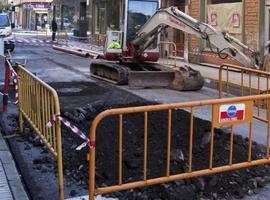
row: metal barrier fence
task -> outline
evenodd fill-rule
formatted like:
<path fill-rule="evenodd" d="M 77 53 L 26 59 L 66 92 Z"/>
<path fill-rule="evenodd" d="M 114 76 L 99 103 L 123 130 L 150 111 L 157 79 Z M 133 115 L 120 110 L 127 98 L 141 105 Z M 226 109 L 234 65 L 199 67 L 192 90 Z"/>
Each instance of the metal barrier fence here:
<path fill-rule="evenodd" d="M 219 98 L 223 98 L 225 95 L 223 94 L 224 86 L 225 88 L 226 96 L 234 95 L 235 96 L 245 96 L 265 94 L 269 94 L 269 87 L 270 72 L 262 71 L 250 68 L 247 68 L 235 65 L 227 64 L 222 64 L 219 69 L 219 81 L 218 86 L 219 94 Z M 256 100 L 255 104 L 257 108 L 256 113 L 253 114 L 255 118 L 263 120 L 261 116 L 263 114 L 260 109 L 269 109 L 267 103 L 263 100 Z"/>
<path fill-rule="evenodd" d="M 270 113 L 268 105 L 266 112 L 266 116 L 259 122 L 255 120 L 252 115 L 254 107 L 254 101 L 261 100 L 266 100 L 269 105 L 270 99 L 270 94 L 259 95 L 209 100 L 158 105 L 112 109 L 104 111 L 97 116 L 92 123 L 90 131 L 90 141 L 96 141 L 96 132 L 98 127 L 104 118 L 113 116 L 118 118 L 118 142 L 118 152 L 117 156 L 118 162 L 118 184 L 104 187 L 96 187 L 95 177 L 96 159 L 95 161 L 96 152 L 96 148 L 90 149 L 89 172 L 89 199 L 93 200 L 95 195 L 104 194 L 112 192 L 124 190 L 168 182 L 200 176 L 223 172 L 248 167 L 270 163 L 269 151 L 270 127 L 269 115 Z M 130 114 L 134 114 L 139 113 L 143 114 L 143 141 L 141 145 L 143 150 L 142 154 L 143 158 L 141 179 L 137 181 L 125 183 L 123 181 L 123 137 L 125 137 L 123 126 L 123 118 Z M 164 164 L 166 168 L 166 173 L 160 177 L 148 179 L 148 169 L 149 151 L 148 147 L 149 141 L 149 113 L 160 111 L 166 112 L 167 129 L 167 139 L 158 142 L 167 143 L 166 147 L 166 161 Z M 183 124 L 189 128 L 189 134 L 187 153 L 188 168 L 187 172 L 175 174 L 171 175 L 171 151 L 172 139 L 172 112 L 181 109 L 189 110 L 189 124 Z M 211 129 L 209 146 L 210 150 L 209 157 L 204 159 L 209 159 L 208 167 L 198 170 L 194 170 L 193 141 L 196 134 L 193 132 L 194 128 L 194 117 L 197 112 L 201 112 L 201 109 L 207 107 L 207 112 L 204 110 L 203 114 L 208 116 L 211 123 Z M 231 126 L 231 130 L 228 141 L 229 145 L 228 162 L 219 166 L 214 162 L 213 157 L 215 155 L 214 148 L 215 139 L 214 129 L 219 128 L 224 126 Z M 247 157 L 241 162 L 237 163 L 233 160 L 234 156 L 233 151 L 234 138 L 236 127 L 242 124 L 248 125 L 248 130 L 246 130 L 248 137 Z M 265 157 L 259 158 L 253 161 L 252 154 L 252 143 L 253 137 L 252 128 L 254 123 L 262 123 L 266 126 L 265 137 L 266 145 L 267 149 Z M 237 110 L 237 117 L 230 115 L 226 118 L 222 118 L 223 115 L 221 111 L 225 109 L 229 110 L 228 107 L 233 109 L 238 108 L 243 110 L 241 112 Z M 98 140 L 96 144 L 98 147 Z"/>
<path fill-rule="evenodd" d="M 55 126 L 48 128 L 46 125 L 49 120 L 53 118 L 55 113 L 60 113 L 60 108 L 58 96 L 55 90 L 48 85 L 30 72 L 20 65 L 17 65 L 17 68 L 16 68 L 19 79 L 18 80 L 19 100 L 18 104 L 19 108 L 19 128 L 21 133 L 23 133 L 23 117 L 26 119 L 35 131 L 42 139 L 45 144 L 49 149 L 53 155 L 57 157 L 58 167 L 59 196 L 61 200 L 64 200 L 63 179 L 62 152 L 61 129 L 61 125 L 59 121 L 56 122 Z"/>
<path fill-rule="evenodd" d="M 219 69 L 219 82 L 218 86 L 219 88 L 219 97 L 222 98 L 223 88 L 224 84 L 226 88 L 226 92 L 227 96 L 231 94 L 233 89 L 239 89 L 238 93 L 235 93 L 232 95 L 243 96 L 256 94 L 267 93 L 269 92 L 269 86 L 270 72 L 267 72 L 254 69 L 250 68 L 243 67 L 235 65 L 227 64 L 222 64 Z M 240 80 L 240 82 L 237 81 Z"/>
<path fill-rule="evenodd" d="M 161 64 L 176 67 L 176 55 L 177 51 L 176 44 L 174 42 L 170 42 L 162 41 L 159 44 L 159 48 L 160 52 L 159 54 L 160 58 L 158 62 Z"/>
<path fill-rule="evenodd" d="M 63 42 L 67 43 L 69 38 L 68 37 L 68 32 L 65 30 L 59 30 L 61 31 L 57 31 L 57 40 Z"/>
<path fill-rule="evenodd" d="M 36 31 L 36 34 L 37 38 L 43 38 L 44 36 L 47 37 L 49 36 L 49 32 L 48 34 L 49 29 L 44 29 Z"/>
<path fill-rule="evenodd" d="M 105 45 L 106 35 L 104 34 L 93 34 L 89 36 L 89 43 L 93 45 L 99 46 L 103 46 Z"/>

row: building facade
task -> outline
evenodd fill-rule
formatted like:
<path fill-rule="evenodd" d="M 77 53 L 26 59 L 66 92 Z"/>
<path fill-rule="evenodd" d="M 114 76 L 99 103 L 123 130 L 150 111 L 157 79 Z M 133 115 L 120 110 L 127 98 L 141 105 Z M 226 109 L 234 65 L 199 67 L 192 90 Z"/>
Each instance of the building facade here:
<path fill-rule="evenodd" d="M 269 1 L 261 0 L 203 0 L 199 1 L 195 0 L 189 0 L 189 9 L 190 15 L 202 21 L 210 24 L 217 29 L 227 31 L 251 48 L 256 51 L 259 51 L 262 58 L 270 52 L 265 46 L 268 39 L 266 35 L 269 35 L 269 21 L 266 17 Z M 213 58 L 209 45 L 193 36 L 190 36 L 189 41 L 189 52 L 190 50 L 189 58 L 192 62 L 220 64 L 225 62 L 227 63 L 240 64 L 229 58 L 224 60 L 217 56 Z M 203 53 L 201 55 L 192 54 L 195 52 Z"/>
<path fill-rule="evenodd" d="M 16 27 L 20 27 L 25 29 L 34 30 L 39 30 L 49 28 L 50 26 L 52 15 L 52 0 L 12 0 L 9 2 L 13 7 L 13 15 L 12 20 L 14 23 Z"/>
<path fill-rule="evenodd" d="M 269 53 L 269 49 L 265 46 L 270 43 L 270 30 L 269 26 L 270 0 L 160 0 L 161 7 L 176 6 L 182 11 L 188 14 L 199 21 L 208 23 L 219 30 L 225 30 L 253 49 L 260 52 L 261 58 Z M 78 29 L 79 36 L 84 37 L 88 35 L 93 36 L 104 36 L 107 30 L 123 30 L 123 26 L 125 25 L 124 18 L 127 0 L 53 0 L 56 7 L 56 15 L 60 20 L 61 28 L 65 28 Z M 232 59 L 222 59 L 214 55 L 211 51 L 210 45 L 192 35 L 186 34 L 178 30 L 169 28 L 162 38 L 176 43 L 177 47 L 177 55 L 195 63 L 230 63 L 239 64 Z M 129 0 L 136 1 L 140 3 L 140 0 Z M 145 7 L 141 9 L 147 9 Z"/>

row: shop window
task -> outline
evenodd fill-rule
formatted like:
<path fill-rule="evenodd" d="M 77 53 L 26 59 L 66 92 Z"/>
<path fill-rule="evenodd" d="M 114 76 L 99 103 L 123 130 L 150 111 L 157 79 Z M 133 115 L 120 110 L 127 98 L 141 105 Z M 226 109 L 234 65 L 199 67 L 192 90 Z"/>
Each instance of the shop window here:
<path fill-rule="evenodd" d="M 95 15 L 94 18 L 95 18 L 94 23 L 95 21 L 94 28 L 95 28 L 94 32 L 97 34 L 105 34 L 106 29 L 105 27 L 105 23 L 106 9 L 105 5 L 106 6 L 105 2 L 104 0 L 102 1 L 98 1 L 95 3 L 94 10 Z"/>
<path fill-rule="evenodd" d="M 117 30 L 117 32 L 120 28 L 119 24 L 120 16 L 120 10 L 119 10 L 121 5 L 119 4 L 122 3 L 118 0 L 107 0 L 106 4 L 107 12 L 107 29 L 110 30 Z"/>
<path fill-rule="evenodd" d="M 67 30 L 70 30 L 74 28 L 77 28 L 78 24 L 77 26 L 78 17 L 79 16 L 75 15 L 75 8 L 72 6 L 64 5 L 63 8 L 63 28 Z"/>

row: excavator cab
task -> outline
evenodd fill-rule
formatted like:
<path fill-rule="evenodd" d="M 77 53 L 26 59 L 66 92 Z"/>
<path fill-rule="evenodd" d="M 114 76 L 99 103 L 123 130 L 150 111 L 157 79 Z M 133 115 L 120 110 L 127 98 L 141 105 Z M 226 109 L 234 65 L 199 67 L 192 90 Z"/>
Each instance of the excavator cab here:
<path fill-rule="evenodd" d="M 107 31 L 106 36 L 106 38 L 104 50 L 104 55 L 105 59 L 110 60 L 117 60 L 118 57 L 122 55 L 123 42 L 122 37 L 123 33 L 120 31 Z"/>

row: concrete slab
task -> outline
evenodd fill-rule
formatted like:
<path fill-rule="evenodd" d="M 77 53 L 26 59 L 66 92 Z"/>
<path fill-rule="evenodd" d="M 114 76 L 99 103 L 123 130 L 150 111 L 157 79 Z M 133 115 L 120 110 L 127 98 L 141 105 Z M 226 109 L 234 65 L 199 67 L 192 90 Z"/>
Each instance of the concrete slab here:
<path fill-rule="evenodd" d="M 13 197 L 10 189 L 8 183 L 6 176 L 6 174 L 2 164 L 1 159 L 0 160 L 0 195 L 1 199 L 9 200 L 13 200 Z"/>

